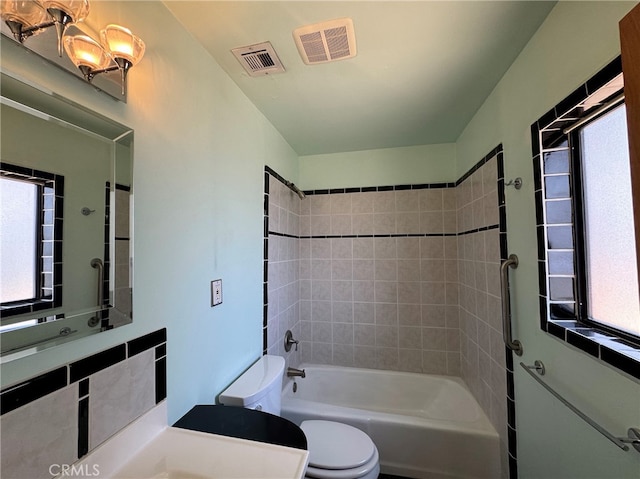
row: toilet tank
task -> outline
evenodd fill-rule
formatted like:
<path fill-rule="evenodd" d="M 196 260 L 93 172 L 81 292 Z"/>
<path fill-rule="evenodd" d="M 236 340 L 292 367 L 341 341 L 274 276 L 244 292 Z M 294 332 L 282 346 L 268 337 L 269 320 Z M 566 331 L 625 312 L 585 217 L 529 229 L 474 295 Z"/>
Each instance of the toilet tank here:
<path fill-rule="evenodd" d="M 280 415 L 281 409 L 281 393 L 285 362 L 281 356 L 264 355 L 238 378 L 225 390 L 219 396 L 219 402 L 224 405 L 237 406 L 264 411 L 276 415 Z"/>

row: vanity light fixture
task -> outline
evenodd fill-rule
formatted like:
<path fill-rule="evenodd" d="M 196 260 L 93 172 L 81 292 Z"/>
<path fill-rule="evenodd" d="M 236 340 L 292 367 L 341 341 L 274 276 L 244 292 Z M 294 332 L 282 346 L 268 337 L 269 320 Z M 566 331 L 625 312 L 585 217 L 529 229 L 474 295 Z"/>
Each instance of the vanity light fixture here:
<path fill-rule="evenodd" d="M 64 50 L 72 62 L 79 68 L 85 79 L 89 82 L 98 74 L 117 70 L 121 71 L 121 94 L 125 95 L 127 74 L 129 69 L 140 61 L 144 54 L 145 48 L 144 42 L 127 28 L 117 25 L 107 25 L 100 33 L 100 43 L 87 35 L 66 35 L 67 26 L 83 21 L 89 13 L 89 0 L 1 0 L 1 16 L 18 42 L 22 43 L 31 36 L 35 35 L 52 26 L 56 26 L 58 54 L 61 58 Z"/>
<path fill-rule="evenodd" d="M 65 51 L 74 64 L 80 69 L 87 81 L 91 82 L 94 76 L 98 74 L 116 70 L 121 71 L 121 78 L 122 94 L 125 95 L 126 79 L 129 69 L 140 61 L 144 55 L 145 43 L 128 29 L 119 25 L 109 24 L 100 33 L 102 45 L 87 36 L 82 35 L 65 37 L 64 42 Z"/>

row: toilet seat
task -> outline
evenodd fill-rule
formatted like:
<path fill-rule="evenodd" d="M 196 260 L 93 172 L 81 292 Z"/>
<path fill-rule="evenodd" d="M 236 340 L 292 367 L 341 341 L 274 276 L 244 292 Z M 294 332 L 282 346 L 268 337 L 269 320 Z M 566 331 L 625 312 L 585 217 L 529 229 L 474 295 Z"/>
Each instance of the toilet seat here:
<path fill-rule="evenodd" d="M 350 479 L 376 477 L 379 471 L 379 457 L 377 449 L 370 437 L 358 429 L 348 425 L 331 421 L 315 420 L 302 421 L 301 428 L 307 438 L 309 454 L 309 463 L 305 476 L 322 479 Z"/>

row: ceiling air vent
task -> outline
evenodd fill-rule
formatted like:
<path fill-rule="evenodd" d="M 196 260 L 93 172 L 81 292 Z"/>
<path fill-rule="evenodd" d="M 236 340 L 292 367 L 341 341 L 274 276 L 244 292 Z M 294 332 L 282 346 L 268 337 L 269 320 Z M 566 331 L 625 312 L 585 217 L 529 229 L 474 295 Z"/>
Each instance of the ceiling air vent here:
<path fill-rule="evenodd" d="M 298 49 L 303 61 L 307 64 L 312 64 L 323 63 L 350 58 L 356 56 L 356 44 L 352 18 L 343 18 L 301 27 L 294 30 L 293 35 Z"/>
<path fill-rule="evenodd" d="M 270 42 L 250 45 L 248 46 L 235 48 L 231 50 L 234 55 L 238 60 L 250 76 L 261 76 L 284 72 L 285 70 Z"/>

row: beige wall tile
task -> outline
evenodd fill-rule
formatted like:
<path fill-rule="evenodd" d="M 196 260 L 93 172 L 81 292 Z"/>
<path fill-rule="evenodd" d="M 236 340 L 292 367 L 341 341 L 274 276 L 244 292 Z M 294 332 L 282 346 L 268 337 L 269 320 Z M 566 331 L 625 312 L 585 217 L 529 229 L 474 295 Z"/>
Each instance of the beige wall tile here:
<path fill-rule="evenodd" d="M 354 259 L 374 259 L 374 243 L 373 238 L 357 238 L 353 240 L 353 255 Z"/>
<path fill-rule="evenodd" d="M 374 213 L 374 204 L 373 204 L 375 192 L 363 192 L 365 193 L 354 194 L 352 197 L 352 214 Z"/>
<path fill-rule="evenodd" d="M 329 195 L 330 199 L 330 214 L 351 214 L 352 210 L 352 205 L 351 201 L 352 197 L 352 194 L 336 194 L 332 195 Z"/>
<path fill-rule="evenodd" d="M 396 196 L 394 191 L 385 191 L 381 192 L 375 192 L 373 195 L 373 209 L 375 213 L 380 213 L 395 212 L 396 208 Z"/>
<path fill-rule="evenodd" d="M 352 234 L 361 235 L 370 235 L 374 233 L 374 218 L 373 213 L 367 213 L 365 214 L 354 214 L 352 217 Z"/>
<path fill-rule="evenodd" d="M 421 212 L 436 211 L 442 211 L 443 207 L 443 189 L 437 188 L 439 189 L 423 189 L 419 190 L 420 192 L 419 207 Z"/>
<path fill-rule="evenodd" d="M 361 303 L 363 302 L 354 302 L 353 306 L 354 316 L 354 322 L 362 324 L 375 324 L 375 304 L 371 302 Z"/>
<path fill-rule="evenodd" d="M 396 200 L 396 212 L 415 212 L 419 211 L 420 203 L 420 190 L 403 190 L 395 192 Z"/>

